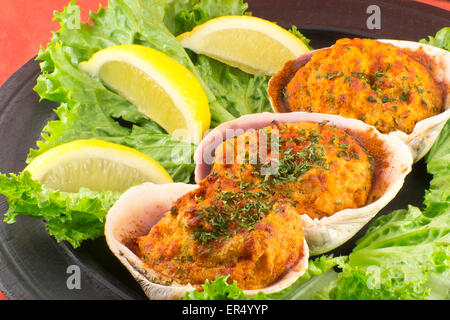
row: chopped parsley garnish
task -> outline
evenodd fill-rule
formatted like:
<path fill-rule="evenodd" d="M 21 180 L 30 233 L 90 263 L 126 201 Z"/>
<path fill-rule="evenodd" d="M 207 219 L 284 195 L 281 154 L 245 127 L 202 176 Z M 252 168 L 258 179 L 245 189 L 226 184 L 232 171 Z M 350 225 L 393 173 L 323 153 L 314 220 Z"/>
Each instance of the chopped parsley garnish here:
<path fill-rule="evenodd" d="M 231 191 L 221 191 L 216 194 L 216 202 L 207 207 L 203 207 L 197 214 L 202 220 L 199 226 L 193 233 L 194 239 L 204 244 L 214 240 L 224 240 L 234 235 L 239 229 L 245 229 L 248 231 L 252 231 L 255 225 L 265 217 L 270 211 L 275 201 L 266 201 L 274 195 L 269 191 L 242 190 L 237 192 Z"/>
<path fill-rule="evenodd" d="M 205 206 L 201 206 L 195 214 L 200 220 L 195 226 L 193 232 L 194 239 L 204 245 L 212 241 L 222 241 L 234 236 L 239 232 L 251 232 L 260 221 L 273 211 L 275 203 L 295 206 L 299 203 L 291 198 L 291 190 L 285 186 L 289 183 L 301 182 L 304 176 L 310 169 L 317 168 L 324 170 L 330 170 L 331 162 L 327 163 L 324 144 L 320 141 L 322 137 L 321 127 L 325 126 L 327 122 L 325 121 L 317 124 L 318 130 L 293 129 L 286 126 L 279 128 L 279 132 L 286 132 L 285 137 L 279 137 L 278 144 L 280 158 L 261 161 L 249 167 L 253 176 L 259 177 L 258 182 L 252 181 L 243 181 L 241 177 L 225 173 L 224 176 L 229 178 L 234 185 L 227 184 L 227 190 L 222 190 L 222 185 L 218 186 L 214 194 L 215 198 Z M 359 159 L 358 155 L 352 151 L 349 144 L 345 143 L 334 145 L 334 141 L 340 136 L 331 136 L 331 144 L 340 148 L 337 154 L 346 160 Z M 272 171 L 261 170 L 270 168 Z M 349 137 L 347 133 L 344 137 Z"/>
<path fill-rule="evenodd" d="M 387 103 L 391 101 L 391 99 L 386 95 L 385 94 L 382 98 L 382 102 L 385 103 Z"/>
<path fill-rule="evenodd" d="M 411 95 L 407 92 L 406 91 L 402 92 L 402 93 L 399 98 L 400 98 L 400 100 L 407 102 L 409 99 L 409 95 Z"/>
<path fill-rule="evenodd" d="M 344 73 L 343 72 L 339 73 L 340 72 L 336 71 L 332 73 L 328 73 L 323 77 L 328 80 L 329 80 L 340 77 L 344 76 Z"/>
<path fill-rule="evenodd" d="M 425 93 L 424 92 L 424 90 L 420 88 L 417 84 L 414 84 L 414 86 L 416 89 L 418 93 L 419 94 Z"/>
<path fill-rule="evenodd" d="M 367 101 L 373 103 L 377 102 L 377 100 L 371 96 L 368 96 L 367 99 Z"/>
<path fill-rule="evenodd" d="M 378 71 L 374 73 L 373 76 L 374 77 L 379 80 L 383 77 L 389 77 L 386 74 L 381 71 Z"/>

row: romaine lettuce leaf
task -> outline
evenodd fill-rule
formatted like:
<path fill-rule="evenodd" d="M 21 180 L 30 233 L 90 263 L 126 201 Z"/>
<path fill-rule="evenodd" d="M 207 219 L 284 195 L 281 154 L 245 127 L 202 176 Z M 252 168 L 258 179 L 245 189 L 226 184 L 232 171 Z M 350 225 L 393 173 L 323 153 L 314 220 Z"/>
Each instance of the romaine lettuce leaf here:
<path fill-rule="evenodd" d="M 108 46 L 125 43 L 138 43 L 161 50 L 180 62 L 197 74 L 199 73 L 187 54 L 172 34 L 168 31 L 163 22 L 170 9 L 170 5 L 183 5 L 183 12 L 194 8 L 209 8 L 214 5 L 208 1 L 171 1 L 145 1 L 135 0 L 129 1 L 111 0 L 107 8 L 100 8 L 98 12 L 91 14 L 92 25 L 85 23 L 80 24 L 80 28 L 73 28 L 74 14 L 79 14 L 79 8 L 73 0 L 61 13 L 56 12 L 55 17 L 61 24 L 61 29 L 54 33 L 53 39 L 46 49 L 42 48 L 37 58 L 42 61 L 41 65 L 42 73 L 39 77 L 35 89 L 42 98 L 64 103 L 57 111 L 60 119 L 49 123 L 43 130 L 43 141 L 38 141 L 38 150 L 30 150 L 28 161 L 52 147 L 78 138 L 107 140 L 133 147 L 154 158 L 163 165 L 175 181 L 188 182 L 193 169 L 192 154 L 194 147 L 170 137 L 164 130 L 141 114 L 133 105 L 117 94 L 109 90 L 97 79 L 78 69 L 78 63 L 89 59 L 93 53 Z M 241 3 L 241 12 L 247 7 L 239 1 L 224 1 L 227 6 L 218 6 L 215 10 L 206 10 L 215 14 L 233 14 L 237 3 Z M 212 118 L 217 123 L 234 118 L 226 109 L 218 107 Z M 214 105 L 220 105 L 214 96 L 210 102 L 213 114 Z M 122 126 L 120 120 L 128 122 L 129 128 Z M 138 141 L 146 141 L 145 147 Z M 214 16 L 205 15 L 208 19 Z M 206 88 L 212 97 L 211 91 Z"/>
<path fill-rule="evenodd" d="M 52 147 L 78 138 L 107 140 L 133 147 L 154 158 L 163 165 L 175 181 L 187 182 L 193 170 L 192 155 L 189 150 L 195 148 L 170 137 L 158 125 L 146 118 L 130 103 L 120 96 L 104 87 L 101 81 L 78 69 L 78 63 L 89 58 L 93 53 L 107 46 L 124 43 L 139 43 L 164 51 L 199 75 L 207 84 L 208 90 L 220 98 L 214 100 L 220 105 L 225 105 L 227 109 L 211 118 L 216 124 L 243 114 L 271 110 L 266 91 L 268 77 L 252 76 L 206 57 L 199 58 L 195 66 L 173 35 L 168 32 L 162 21 L 168 22 L 168 17 L 174 18 L 184 12 L 203 11 L 205 20 L 219 15 L 242 14 L 247 6 L 240 0 L 206 1 L 145 1 L 135 0 L 129 1 L 111 0 L 108 7 L 91 14 L 92 25 L 85 23 L 78 28 L 71 27 L 75 14 L 80 11 L 73 0 L 61 13 L 55 13 L 55 19 L 61 22 L 61 29 L 54 33 L 53 40 L 46 49 L 41 49 L 37 59 L 41 61 L 42 73 L 39 77 L 35 89 L 42 98 L 64 103 L 57 111 L 60 119 L 49 123 L 43 130 L 43 141 L 38 141 L 38 150 L 30 150 L 27 162 Z M 145 148 L 137 142 L 136 138 L 146 141 Z M 129 123 L 128 129 L 120 124 L 121 119 Z M 171 158 L 174 153 L 176 161 Z"/>
<path fill-rule="evenodd" d="M 370 225 L 364 237 L 359 240 L 349 257 L 348 263 L 342 266 L 342 271 L 339 275 L 338 285 L 333 295 L 337 299 L 427 299 L 432 296 L 437 297 L 439 291 L 442 299 L 450 299 L 450 288 L 443 290 L 435 285 L 437 283 L 448 283 L 449 258 L 450 230 L 450 212 L 442 212 L 432 217 L 428 217 L 417 208 L 411 206 L 406 210 L 398 210 L 377 219 Z M 434 284 L 434 290 L 430 285 Z M 436 278 L 441 280 L 436 282 Z"/>
<path fill-rule="evenodd" d="M 101 82 L 95 79 L 87 82 L 86 86 L 78 86 L 79 82 L 84 82 L 89 75 L 77 68 L 78 63 L 88 59 L 97 51 L 114 45 L 134 43 L 151 47 L 161 51 L 173 58 L 188 68 L 197 78 L 203 86 L 209 101 L 213 122 L 220 123 L 234 118 L 216 99 L 200 75 L 182 46 L 164 24 L 165 11 L 168 1 L 158 0 L 127 0 L 110 0 L 107 8 L 101 8 L 95 13 L 91 13 L 90 20 L 94 23 L 81 23 L 79 28 L 73 28 L 74 14 L 79 14 L 79 8 L 73 0 L 61 13 L 55 13 L 55 19 L 61 22 L 61 29 L 55 32 L 51 42 L 46 49 L 41 50 L 38 59 L 43 61 L 41 66 L 43 73 L 38 79 L 36 90 L 41 97 L 59 102 L 66 102 L 69 97 L 80 103 L 85 103 L 89 104 L 95 102 L 102 103 L 103 96 L 117 95 L 104 87 Z M 118 113 L 112 113 L 109 108 L 123 110 L 125 104 L 131 105 L 127 108 L 132 108 L 131 104 L 126 102 L 119 103 L 115 102 L 113 104 L 104 106 L 107 113 L 119 117 Z M 125 120 L 135 122 L 135 118 L 124 117 Z M 91 89 L 104 89 L 101 94 L 96 90 Z M 222 14 L 229 14 L 223 10 Z"/>
<path fill-rule="evenodd" d="M 344 264 L 347 258 L 346 256 L 340 257 L 322 256 L 315 259 L 310 259 L 308 263 L 308 267 L 305 273 L 294 283 L 289 287 L 281 291 L 267 295 L 267 299 L 286 300 L 328 300 L 332 299 L 332 294 L 337 284 L 338 278 L 338 273 L 333 269 Z"/>
<path fill-rule="evenodd" d="M 100 80 L 78 69 L 78 63 L 89 58 L 95 52 L 107 46 L 123 43 L 128 43 L 138 39 L 150 39 L 149 30 L 144 37 L 139 31 L 141 27 L 140 20 L 153 14 L 155 25 L 159 20 L 158 2 L 151 8 L 142 8 L 133 14 L 133 10 L 141 1 L 127 1 L 126 5 L 122 1 L 112 0 L 107 9 L 100 8 L 98 12 L 91 15 L 94 25 L 81 24 L 79 28 L 72 28 L 73 12 L 80 12 L 72 1 L 61 13 L 55 13 L 55 18 L 61 22 L 61 29 L 55 33 L 52 41 L 45 49 L 41 49 L 37 59 L 42 60 L 41 66 L 42 72 L 38 79 L 35 89 L 42 99 L 49 99 L 63 104 L 56 110 L 60 120 L 50 122 L 43 130 L 43 141 L 38 142 L 38 150 L 30 150 L 28 161 L 52 147 L 77 139 L 100 139 L 119 143 L 130 146 L 137 146 L 135 140 L 145 140 L 148 144 L 141 151 L 154 158 L 163 165 L 175 181 L 189 181 L 193 168 L 191 152 L 182 160 L 185 165 L 175 166 L 166 148 L 161 148 L 161 141 L 171 142 L 166 146 L 184 150 L 185 143 L 172 138 L 153 122 L 141 114 L 134 106 L 119 95 L 107 89 Z M 160 31 L 161 35 L 153 42 L 168 43 L 173 42 L 180 46 L 166 31 Z M 182 48 L 178 51 L 180 60 L 184 59 L 192 64 Z M 130 126 L 122 126 L 120 122 L 126 121 Z M 139 132 L 139 138 L 133 133 Z M 146 15 L 144 9 L 148 9 Z"/>

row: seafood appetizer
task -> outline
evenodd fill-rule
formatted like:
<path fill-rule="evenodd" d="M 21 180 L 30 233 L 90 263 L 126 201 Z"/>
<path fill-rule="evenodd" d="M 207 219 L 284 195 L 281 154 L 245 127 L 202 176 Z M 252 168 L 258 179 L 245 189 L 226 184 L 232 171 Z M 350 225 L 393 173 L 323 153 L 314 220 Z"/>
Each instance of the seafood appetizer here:
<path fill-rule="evenodd" d="M 414 42 L 393 40 L 351 39 L 344 38 L 337 41 L 332 47 L 309 52 L 293 60 L 286 62 L 284 66 L 269 82 L 269 95 L 273 109 L 277 112 L 286 112 L 299 111 L 340 115 L 344 117 L 358 119 L 377 128 L 380 132 L 397 136 L 409 146 L 415 161 L 421 159 L 429 150 L 445 123 L 450 117 L 450 100 L 448 96 L 450 79 L 450 53 L 438 48 Z"/>
<path fill-rule="evenodd" d="M 394 197 L 403 185 L 404 179 L 411 169 L 412 157 L 406 145 L 396 137 L 383 134 L 361 121 L 332 115 L 298 112 L 292 113 L 267 113 L 248 115 L 221 125 L 214 129 L 202 142 L 196 151 L 194 159 L 196 163 L 195 177 L 197 184 L 216 175 L 224 176 L 223 172 L 238 185 L 246 186 L 253 195 L 266 189 L 268 199 L 289 207 L 301 217 L 303 224 L 303 230 L 311 254 L 316 255 L 332 250 L 350 239 Z M 236 137 L 229 137 L 238 129 L 246 132 Z M 234 153 L 236 160 L 232 163 L 223 160 L 232 158 Z M 268 152 L 262 152 L 264 144 L 269 144 Z"/>
<path fill-rule="evenodd" d="M 159 185 L 149 182 L 126 191 L 110 210 L 106 218 L 105 235 L 109 247 L 140 284 L 143 290 L 150 299 L 173 299 L 182 298 L 186 292 L 200 287 L 207 279 L 213 281 L 216 276 L 230 275 L 229 281 L 236 281 L 246 295 L 255 295 L 260 291 L 267 293 L 276 292 L 288 287 L 304 273 L 308 264 L 309 252 L 302 230 L 302 221 L 294 208 L 284 201 L 275 201 L 268 191 L 260 190 L 254 193 L 234 179 L 218 173 L 210 175 L 197 186 L 179 183 Z"/>

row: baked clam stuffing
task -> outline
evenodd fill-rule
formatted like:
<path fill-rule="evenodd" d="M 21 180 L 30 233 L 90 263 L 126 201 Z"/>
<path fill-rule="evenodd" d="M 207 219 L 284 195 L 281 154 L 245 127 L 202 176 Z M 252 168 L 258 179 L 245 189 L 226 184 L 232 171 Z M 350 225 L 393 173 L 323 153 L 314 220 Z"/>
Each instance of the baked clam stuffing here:
<path fill-rule="evenodd" d="M 316 51 L 307 63 L 294 72 L 283 69 L 273 78 L 269 93 L 274 101 L 274 109 L 279 112 L 300 111 L 335 114 L 350 118 L 359 119 L 375 127 L 383 133 L 399 130 L 408 134 L 412 132 L 417 122 L 442 112 L 448 88 L 445 84 L 436 80 L 436 73 L 440 67 L 421 49 L 415 51 L 370 39 L 345 39 L 338 40 L 331 48 Z"/>
<path fill-rule="evenodd" d="M 210 174 L 199 183 L 199 187 L 178 199 L 167 214 L 144 236 L 136 238 L 137 253 L 159 276 L 158 282 L 165 284 L 171 283 L 201 285 L 207 279 L 212 280 L 217 276 L 230 274 L 228 281 L 236 280 L 241 289 L 259 289 L 274 283 L 302 258 L 303 239 L 301 214 L 308 214 L 312 219 L 329 216 L 343 209 L 361 207 L 367 203 L 372 186 L 372 158 L 351 134 L 326 123 L 303 122 L 286 124 L 273 122 L 270 126 L 257 130 L 252 130 L 223 142 L 216 150 L 216 156 Z"/>

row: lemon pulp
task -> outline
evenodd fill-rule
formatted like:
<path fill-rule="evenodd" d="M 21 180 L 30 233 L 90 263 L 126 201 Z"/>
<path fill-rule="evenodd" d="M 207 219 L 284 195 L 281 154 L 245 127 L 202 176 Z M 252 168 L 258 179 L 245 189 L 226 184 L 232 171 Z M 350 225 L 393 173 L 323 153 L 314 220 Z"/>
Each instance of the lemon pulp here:
<path fill-rule="evenodd" d="M 131 148 L 116 144 L 99 140 L 77 140 L 53 148 L 35 158 L 25 169 L 31 173 L 32 177 L 47 186 L 56 190 L 67 192 L 77 192 L 82 188 L 88 188 L 95 191 L 108 190 L 122 192 L 130 187 L 144 182 L 165 183 L 173 182 L 170 176 L 154 159 Z"/>
<path fill-rule="evenodd" d="M 156 82 L 139 69 L 131 65 L 117 61 L 112 61 L 104 64 L 99 71 L 100 78 L 104 80 L 110 88 L 118 92 L 121 96 L 126 96 L 131 103 L 138 107 L 139 111 L 143 113 L 156 122 L 162 125 L 167 132 L 173 132 L 179 128 L 185 128 L 187 125 L 185 118 L 176 108 L 173 101 L 163 88 Z M 178 137 L 183 140 L 189 139 L 189 135 L 183 135 Z"/>
<path fill-rule="evenodd" d="M 281 68 L 286 61 L 296 58 L 310 49 L 299 39 L 288 31 L 269 21 L 255 17 L 245 16 L 225 16 L 210 20 L 202 25 L 198 26 L 191 31 L 180 35 L 177 38 L 183 46 L 199 54 L 203 54 L 232 66 L 237 67 L 249 73 L 256 74 L 274 75 Z"/>

